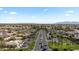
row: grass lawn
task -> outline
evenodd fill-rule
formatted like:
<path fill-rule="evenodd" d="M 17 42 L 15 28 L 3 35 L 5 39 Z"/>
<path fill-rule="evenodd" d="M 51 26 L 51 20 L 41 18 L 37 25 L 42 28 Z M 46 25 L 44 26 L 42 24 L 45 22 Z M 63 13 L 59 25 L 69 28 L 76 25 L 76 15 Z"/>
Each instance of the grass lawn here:
<path fill-rule="evenodd" d="M 73 44 L 62 43 L 50 42 L 48 42 L 49 47 L 51 50 L 56 49 L 59 51 L 63 51 L 67 50 L 68 51 L 75 50 L 79 50 L 79 45 L 74 44 L 72 45 Z"/>

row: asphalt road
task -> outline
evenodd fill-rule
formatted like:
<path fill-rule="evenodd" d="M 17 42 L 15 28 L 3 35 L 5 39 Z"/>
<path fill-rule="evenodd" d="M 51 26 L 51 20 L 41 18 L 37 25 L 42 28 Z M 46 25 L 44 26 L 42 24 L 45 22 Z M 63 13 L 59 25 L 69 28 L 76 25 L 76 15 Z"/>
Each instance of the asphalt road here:
<path fill-rule="evenodd" d="M 48 45 L 47 40 L 46 31 L 44 30 L 40 30 L 38 36 L 36 40 L 35 46 L 33 50 L 36 51 L 48 51 Z"/>

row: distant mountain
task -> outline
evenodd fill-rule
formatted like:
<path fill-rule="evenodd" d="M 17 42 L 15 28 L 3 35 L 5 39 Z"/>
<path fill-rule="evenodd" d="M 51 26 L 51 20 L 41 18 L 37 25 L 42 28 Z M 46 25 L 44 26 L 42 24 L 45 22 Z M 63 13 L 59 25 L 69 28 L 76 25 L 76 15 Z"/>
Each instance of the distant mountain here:
<path fill-rule="evenodd" d="M 79 22 L 73 22 L 67 21 L 65 22 L 58 22 L 54 24 L 79 24 Z"/>

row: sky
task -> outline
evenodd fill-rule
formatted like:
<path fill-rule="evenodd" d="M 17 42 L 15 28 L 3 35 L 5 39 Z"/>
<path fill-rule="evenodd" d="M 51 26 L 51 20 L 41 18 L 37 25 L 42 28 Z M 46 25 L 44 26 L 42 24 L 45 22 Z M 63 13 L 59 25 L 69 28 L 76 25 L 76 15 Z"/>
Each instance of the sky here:
<path fill-rule="evenodd" d="M 79 22 L 79 8 L 77 7 L 0 7 L 0 23 L 49 23 L 50 24 L 59 22 L 72 21 L 70 22 L 76 21 L 74 22 Z"/>

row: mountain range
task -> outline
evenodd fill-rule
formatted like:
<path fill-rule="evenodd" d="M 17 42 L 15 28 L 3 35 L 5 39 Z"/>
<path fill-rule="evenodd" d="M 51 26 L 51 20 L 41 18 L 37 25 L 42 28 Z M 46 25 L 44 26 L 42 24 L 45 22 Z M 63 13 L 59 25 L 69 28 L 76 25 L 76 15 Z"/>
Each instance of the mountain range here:
<path fill-rule="evenodd" d="M 79 22 L 74 22 L 66 21 L 64 22 L 58 22 L 54 24 L 79 24 Z"/>

